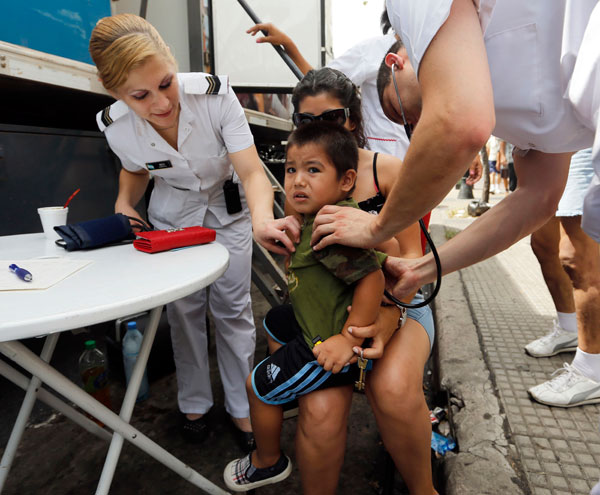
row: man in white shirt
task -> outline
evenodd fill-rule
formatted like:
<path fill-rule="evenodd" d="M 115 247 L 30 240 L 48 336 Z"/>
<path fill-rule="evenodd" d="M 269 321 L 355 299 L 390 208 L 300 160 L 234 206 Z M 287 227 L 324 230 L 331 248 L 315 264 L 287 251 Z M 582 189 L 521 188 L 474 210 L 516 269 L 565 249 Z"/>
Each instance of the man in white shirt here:
<path fill-rule="evenodd" d="M 497 3 L 493 0 L 387 0 L 387 9 L 394 29 L 404 44 L 397 52 L 386 55 L 380 90 L 384 112 L 393 121 L 417 126 L 398 179 L 380 215 L 374 218 L 330 206 L 323 208 L 315 221 L 313 235 L 316 250 L 335 242 L 369 248 L 404 228 L 443 199 L 491 133 L 515 145 L 514 160 L 519 180 L 518 188 L 464 231 L 442 246 L 439 251 L 444 275 L 495 255 L 542 225 L 555 211 L 566 181 L 572 152 L 591 146 L 595 135 L 566 97 L 584 30 L 597 1 L 560 2 L 505 0 Z M 576 392 L 582 403 L 600 402 L 600 328 L 595 324 L 595 331 L 578 344 L 585 355 L 587 375 L 574 368 L 568 369 L 568 381 L 582 388 Z M 431 254 L 417 260 L 388 259 L 384 267 L 397 281 L 393 293 L 400 298 L 416 288 L 435 279 L 436 267 Z M 576 261 L 586 266 L 598 266 L 598 249 L 585 251 Z M 593 294 L 600 288 L 600 274 L 590 271 L 586 289 Z M 600 302 L 596 296 L 591 318 L 600 323 Z M 596 61 L 599 44 L 588 43 L 590 58 Z M 597 84 L 589 83 L 580 93 L 598 93 Z M 600 218 L 596 216 L 592 223 L 599 224 Z"/>
<path fill-rule="evenodd" d="M 408 145 L 408 138 L 403 127 L 391 121 L 383 114 L 377 93 L 376 78 L 380 63 L 387 52 L 397 39 L 392 31 L 385 34 L 365 40 L 357 44 L 329 63 L 328 67 L 338 70 L 347 76 L 356 86 L 360 87 L 363 119 L 365 135 L 370 150 L 388 154 L 403 159 Z M 286 52 L 304 75 L 313 68 L 303 56 L 291 38 L 270 23 L 256 24 L 246 32 L 254 35 L 261 31 L 267 31 L 267 35 L 257 38 L 258 43 L 270 43 L 284 47 Z M 382 26 L 385 33 L 386 29 L 382 18 Z"/>

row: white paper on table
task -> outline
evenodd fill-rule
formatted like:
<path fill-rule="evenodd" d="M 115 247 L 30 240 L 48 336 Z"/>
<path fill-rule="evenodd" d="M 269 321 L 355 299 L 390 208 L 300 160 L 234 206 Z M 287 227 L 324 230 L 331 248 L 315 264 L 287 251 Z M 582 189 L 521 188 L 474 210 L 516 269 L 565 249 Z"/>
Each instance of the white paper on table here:
<path fill-rule="evenodd" d="M 38 258 L 26 260 L 0 260 L 0 291 L 23 290 L 34 290 L 47 289 L 91 263 L 91 260 L 68 259 L 62 258 Z M 32 274 L 32 282 L 26 282 L 21 279 L 13 272 L 8 268 L 10 264 L 15 264 L 21 268 L 24 268 Z"/>

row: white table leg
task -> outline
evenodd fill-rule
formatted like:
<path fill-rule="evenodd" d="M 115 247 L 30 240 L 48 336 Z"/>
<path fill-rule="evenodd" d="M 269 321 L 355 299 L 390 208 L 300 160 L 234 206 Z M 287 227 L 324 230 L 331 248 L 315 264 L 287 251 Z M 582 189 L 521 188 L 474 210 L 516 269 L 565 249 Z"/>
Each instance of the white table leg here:
<path fill-rule="evenodd" d="M 121 408 L 119 416 L 122 420 L 129 423 L 136 400 L 143 375 L 159 323 L 163 307 L 161 306 L 152 310 L 150 314 L 149 320 L 144 332 L 142 344 L 128 384 Z M 123 438 L 119 433 L 115 432 L 112 439 L 95 495 L 107 495 L 109 491 L 123 443 Z"/>
<path fill-rule="evenodd" d="M 38 399 L 59 412 L 89 432 L 106 441 L 110 442 L 112 438 L 112 434 L 87 417 L 77 411 L 73 408 L 45 389 L 40 387 L 37 392 L 37 399 Z M 13 368 L 9 364 L 4 361 L 0 360 L 0 374 L 24 390 L 27 390 L 31 380 Z"/>
<path fill-rule="evenodd" d="M 0 464 L 0 493 L 1 493 L 5 483 L 28 419 L 36 399 L 37 391 L 41 384 L 41 380 L 32 372 L 32 377 L 26 391 L 25 397 L 23 401 Z M 46 337 L 40 357 L 47 362 L 50 360 L 55 348 L 60 333 L 55 333 Z"/>
<path fill-rule="evenodd" d="M 101 421 L 114 431 L 164 465 L 207 493 L 218 495 L 224 495 L 228 493 L 212 483 L 137 430 L 73 383 L 17 341 L 0 342 L 0 352 L 19 365 L 34 375 L 43 377 L 43 382 L 87 412 Z"/>

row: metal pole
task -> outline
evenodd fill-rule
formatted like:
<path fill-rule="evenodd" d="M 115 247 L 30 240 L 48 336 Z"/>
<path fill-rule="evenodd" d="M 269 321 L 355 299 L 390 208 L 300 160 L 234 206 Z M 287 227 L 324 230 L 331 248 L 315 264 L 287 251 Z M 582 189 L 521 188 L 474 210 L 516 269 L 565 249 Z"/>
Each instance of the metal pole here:
<path fill-rule="evenodd" d="M 1 493 L 16 453 L 17 449 L 37 396 L 37 392 L 42 383 L 40 379 L 34 374 L 31 379 L 19 412 L 0 463 L 0 493 Z M 55 348 L 59 336 L 58 332 L 47 336 L 40 356 L 43 361 L 47 362 L 50 360 Z"/>
<path fill-rule="evenodd" d="M 188 28 L 188 40 L 189 52 L 190 72 L 204 72 L 203 55 L 202 30 L 201 19 L 200 0 L 187 0 Z"/>
<path fill-rule="evenodd" d="M 93 421 L 83 415 L 57 397 L 53 395 L 44 388 L 40 387 L 37 392 L 37 399 L 45 403 L 91 433 L 105 441 L 110 442 L 112 438 L 112 434 Z M 21 388 L 26 391 L 30 383 L 30 379 L 13 368 L 6 362 L 0 360 L 0 374 Z"/>
<path fill-rule="evenodd" d="M 205 478 L 185 464 L 126 422 L 113 412 L 65 377 L 17 341 L 0 342 L 0 352 L 13 361 L 34 375 L 43 377 L 43 382 L 96 418 L 101 421 L 114 431 L 164 465 L 207 493 L 217 495 L 224 495 L 228 493 Z"/>
<path fill-rule="evenodd" d="M 273 47 L 292 71 L 296 77 L 300 80 L 305 76 L 302 73 L 282 47 L 277 45 L 272 45 Z M 250 17 L 255 24 L 260 24 L 262 22 L 246 2 L 245 0 L 238 0 L 238 2 Z M 267 31 L 261 30 L 262 34 L 268 35 Z"/>
<path fill-rule="evenodd" d="M 139 16 L 145 19 L 147 14 L 147 7 L 148 1 L 146 0 L 141 0 Z"/>
<path fill-rule="evenodd" d="M 128 384 L 119 415 L 121 419 L 129 423 L 136 400 L 143 375 L 159 323 L 163 306 L 152 309 L 150 314 L 150 318 L 145 330 L 141 347 Z M 105 495 L 109 493 L 110 488 L 124 440 L 122 435 L 115 431 L 112 439 L 95 495 Z"/>

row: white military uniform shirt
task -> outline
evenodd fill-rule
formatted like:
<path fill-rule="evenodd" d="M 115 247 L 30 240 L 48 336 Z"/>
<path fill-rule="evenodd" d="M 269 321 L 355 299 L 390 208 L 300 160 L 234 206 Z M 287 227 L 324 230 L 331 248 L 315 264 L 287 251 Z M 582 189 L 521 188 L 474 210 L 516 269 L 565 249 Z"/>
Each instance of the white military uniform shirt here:
<path fill-rule="evenodd" d="M 369 149 L 399 157 L 403 159 L 409 143 L 403 126 L 396 124 L 387 118 L 383 112 L 377 92 L 376 79 L 380 65 L 390 48 L 396 41 L 393 32 L 386 35 L 371 38 L 357 44 L 332 61 L 328 66 L 345 74 L 356 85 L 360 87 L 361 93 L 364 130 L 368 143 Z"/>
<path fill-rule="evenodd" d="M 158 221 L 159 227 L 184 225 L 170 225 L 172 216 L 178 214 L 161 201 L 161 197 L 167 194 L 165 184 L 178 189 L 200 192 L 201 211 L 196 206 L 195 225 L 200 225 L 207 210 L 213 212 L 223 226 L 238 219 L 241 214 L 229 215 L 226 210 L 222 187 L 225 180 L 232 177 L 233 169 L 227 154 L 243 150 L 253 145 L 253 139 L 242 108 L 233 92 L 229 90 L 228 78 L 224 76 L 217 77 L 201 73 L 177 74 L 181 110 L 179 118 L 178 150 L 173 149 L 148 122 L 138 116 L 123 101 L 117 101 L 106 110 L 98 113 L 97 120 L 112 149 L 120 159 L 123 167 L 131 172 L 147 169 L 156 181 L 148 213 L 152 222 Z M 209 87 L 211 81 L 216 86 Z"/>
<path fill-rule="evenodd" d="M 571 7 L 561 0 L 473 0 L 478 12 L 489 62 L 496 115 L 496 127 L 492 133 L 524 150 L 533 149 L 551 153 L 575 151 L 591 146 L 593 135 L 578 119 L 566 95 L 572 72 L 572 63 L 560 58 L 568 51 L 573 52 L 581 36 L 574 32 L 585 24 L 595 0 L 580 0 Z M 409 58 L 418 74 L 419 65 L 432 39 L 449 15 L 452 0 L 387 0 L 387 10 L 393 27 L 405 44 Z M 567 48 L 562 37 L 565 22 L 571 32 Z"/>
<path fill-rule="evenodd" d="M 254 143 L 241 106 L 229 86 L 227 77 L 198 73 L 177 74 L 181 110 L 178 131 L 178 150 L 173 149 L 147 122 L 136 115 L 125 103 L 118 101 L 97 115 L 97 121 L 110 146 L 120 159 L 124 168 L 130 171 L 148 170 L 155 180 L 147 216 L 157 229 L 203 225 L 216 230 L 216 240 L 227 248 L 230 255 L 229 266 L 224 274 L 212 284 L 208 301 L 205 289 L 166 305 L 177 372 L 179 410 L 183 413 L 206 413 L 213 405 L 210 377 L 205 318 L 207 304 L 214 318 L 217 358 L 225 395 L 225 408 L 230 415 L 237 418 L 248 417 L 249 411 L 245 381 L 252 368 L 255 345 L 255 330 L 250 297 L 252 240 L 250 216 L 243 195 L 243 189 L 239 186 L 243 207 L 241 212 L 231 215 L 227 214 L 223 191 L 223 182 L 232 177 L 233 169 L 227 154 L 247 149 Z"/>

